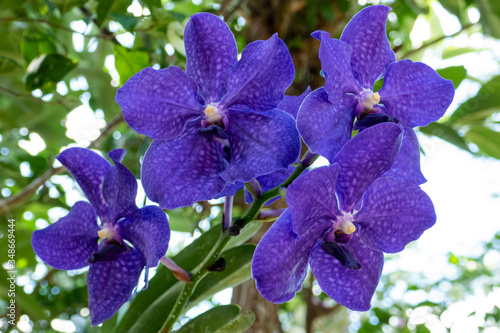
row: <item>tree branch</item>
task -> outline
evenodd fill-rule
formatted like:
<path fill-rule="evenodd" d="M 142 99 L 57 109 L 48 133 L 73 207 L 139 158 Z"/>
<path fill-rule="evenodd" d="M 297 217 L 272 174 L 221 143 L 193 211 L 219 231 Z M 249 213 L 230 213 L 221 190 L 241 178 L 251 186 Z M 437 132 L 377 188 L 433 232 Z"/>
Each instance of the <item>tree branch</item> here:
<path fill-rule="evenodd" d="M 121 45 L 121 44 L 116 38 L 114 34 L 105 26 L 100 25 L 104 22 L 99 22 L 97 18 L 93 17 L 92 20 L 101 30 L 102 35 L 107 37 L 112 42 L 117 45 Z M 86 8 L 86 7 L 82 6 L 78 8 L 86 15 L 86 16 L 91 17 L 93 16 L 91 12 Z"/>
<path fill-rule="evenodd" d="M 0 200 L 0 213 L 3 214 L 17 207 L 31 196 L 53 176 L 61 174 L 65 171 L 65 167 L 52 167 L 42 175 L 34 180 L 20 191 L 10 197 Z M 123 117 L 121 113 L 111 120 L 101 132 L 99 136 L 87 147 L 90 149 L 99 147 L 99 146 L 103 139 L 123 121 Z"/>
<path fill-rule="evenodd" d="M 404 59 L 428 47 L 438 43 L 449 37 L 454 37 L 466 30 L 477 24 L 478 23 L 469 23 L 471 24 L 464 25 L 460 30 L 453 34 L 449 35 L 442 36 L 431 41 L 415 49 L 409 51 L 404 54 L 400 57 L 400 59 Z"/>
<path fill-rule="evenodd" d="M 38 102 L 46 104 L 57 105 L 64 105 L 64 103 L 62 100 L 54 101 L 46 101 L 40 98 L 34 96 L 30 94 L 26 94 L 18 92 L 2 86 L 0 86 L 0 91 L 3 91 L 14 96 L 29 99 Z"/>

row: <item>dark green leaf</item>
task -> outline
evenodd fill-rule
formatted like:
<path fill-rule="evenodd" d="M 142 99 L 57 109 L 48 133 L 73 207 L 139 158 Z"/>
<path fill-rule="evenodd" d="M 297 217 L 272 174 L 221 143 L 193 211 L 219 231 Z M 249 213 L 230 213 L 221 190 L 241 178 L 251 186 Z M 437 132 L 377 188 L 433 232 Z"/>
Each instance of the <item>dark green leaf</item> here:
<path fill-rule="evenodd" d="M 439 0 L 439 3 L 449 12 L 454 15 L 458 17 L 460 17 L 460 10 L 462 7 L 462 1 L 460 0 Z"/>
<path fill-rule="evenodd" d="M 77 7 L 81 6 L 85 4 L 86 0 L 52 0 L 59 10 L 60 10 L 61 14 L 64 14 L 75 7 Z"/>
<path fill-rule="evenodd" d="M 248 310 L 235 318 L 229 323 L 217 330 L 216 333 L 237 333 L 246 331 L 253 324 L 255 320 L 255 315 L 252 311 Z"/>
<path fill-rule="evenodd" d="M 450 67 L 444 68 L 436 70 L 437 73 L 442 77 L 450 80 L 454 83 L 455 90 L 465 78 L 467 73 L 467 71 L 464 66 L 452 66 Z"/>
<path fill-rule="evenodd" d="M 481 126 L 473 126 L 466 132 L 465 137 L 473 143 L 477 145 L 480 151 L 480 152 L 500 160 L 500 132 L 497 132 L 485 127 Z"/>
<path fill-rule="evenodd" d="M 246 244 L 228 250 L 222 253 L 221 257 L 225 259 L 226 263 L 226 267 L 224 271 L 220 272 L 213 272 L 209 274 L 201 280 L 190 298 L 188 308 L 192 307 L 201 301 L 208 298 L 218 292 L 242 283 L 251 277 L 251 264 L 254 251 L 256 246 L 253 244 Z"/>
<path fill-rule="evenodd" d="M 207 333 L 239 333 L 244 331 L 250 327 L 255 319 L 255 316 L 252 312 L 248 311 L 240 315 L 240 307 L 236 305 L 231 304 L 216 307 L 211 309 L 191 320 L 179 329 L 177 332 L 180 333 L 202 332 Z"/>
<path fill-rule="evenodd" d="M 105 20 L 109 13 L 112 6 L 115 1 L 116 0 L 99 0 L 98 3 L 96 11 L 97 13 L 97 18 L 99 22 L 100 25 L 102 26 Z"/>
<path fill-rule="evenodd" d="M 10 58 L 5 57 L 0 55 L 0 74 L 5 74 L 10 72 L 16 69 L 21 67 L 16 61 Z"/>
<path fill-rule="evenodd" d="M 113 20 L 114 20 L 121 24 L 125 29 L 131 32 L 133 32 L 135 27 L 139 21 L 141 19 L 140 18 L 130 14 L 114 13 L 114 12 L 109 15 Z"/>
<path fill-rule="evenodd" d="M 54 90 L 58 82 L 62 80 L 67 73 L 77 66 L 76 61 L 68 58 L 59 54 L 44 54 L 32 60 L 26 71 L 25 80 L 26 88 L 30 90 L 40 89 L 45 93 Z"/>
<path fill-rule="evenodd" d="M 452 123 L 456 123 L 462 125 L 471 124 L 481 122 L 493 113 L 500 111 L 500 76 L 496 76 L 481 87 L 477 94 L 460 105 L 450 117 L 449 121 Z"/>
<path fill-rule="evenodd" d="M 420 131 L 425 134 L 435 136 L 440 138 L 466 151 L 470 152 L 466 142 L 463 137 L 459 136 L 458 134 L 452 127 L 445 123 L 438 123 L 434 122 L 425 127 L 421 127 Z"/>
<path fill-rule="evenodd" d="M 152 7 L 161 7 L 161 0 L 143 0 L 147 5 L 147 6 L 151 8 Z"/>

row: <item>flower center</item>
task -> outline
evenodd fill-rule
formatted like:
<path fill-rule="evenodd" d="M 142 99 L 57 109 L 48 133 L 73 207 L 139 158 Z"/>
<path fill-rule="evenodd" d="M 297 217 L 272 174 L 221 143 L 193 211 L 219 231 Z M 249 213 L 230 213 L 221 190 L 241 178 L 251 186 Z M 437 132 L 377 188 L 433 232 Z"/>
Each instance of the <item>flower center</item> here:
<path fill-rule="evenodd" d="M 360 102 L 363 107 L 364 110 L 372 110 L 374 106 L 380 102 L 380 95 L 377 93 L 375 93 L 370 90 L 364 90 L 360 95 Z"/>
<path fill-rule="evenodd" d="M 216 105 L 210 104 L 205 109 L 205 120 L 213 124 L 217 124 L 223 117 L 223 114 Z"/>
<path fill-rule="evenodd" d="M 351 213 L 343 213 L 334 224 L 334 229 L 348 235 L 353 234 L 356 230 L 356 228 L 352 222 L 353 220 L 353 214 Z"/>
<path fill-rule="evenodd" d="M 105 240 L 113 240 L 115 237 L 115 230 L 108 228 L 104 228 L 100 230 L 97 233 L 100 239 Z"/>

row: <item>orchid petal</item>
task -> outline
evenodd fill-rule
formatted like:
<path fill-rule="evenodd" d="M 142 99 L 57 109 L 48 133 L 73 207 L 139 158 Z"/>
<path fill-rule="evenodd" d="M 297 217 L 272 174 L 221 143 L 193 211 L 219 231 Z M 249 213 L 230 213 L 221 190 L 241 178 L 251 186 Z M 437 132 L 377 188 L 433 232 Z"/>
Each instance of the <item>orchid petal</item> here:
<path fill-rule="evenodd" d="M 402 60 L 392 64 L 388 68 L 384 80 L 384 84 L 379 93 L 381 98 L 380 102 L 386 106 L 389 114 L 399 120 L 401 125 L 407 127 L 426 126 L 430 123 L 436 121 L 442 117 L 453 100 L 454 94 L 454 87 L 452 81 L 443 79 L 430 67 L 422 63 L 409 60 Z"/>
<path fill-rule="evenodd" d="M 321 167 L 301 176 L 292 183 L 287 189 L 286 198 L 293 221 L 293 231 L 299 236 L 306 234 L 313 228 L 320 228 L 325 231 L 332 226 L 333 219 L 341 214 L 338 208 L 335 193 L 335 187 L 340 168 L 338 164 L 334 164 L 329 167 Z"/>
<path fill-rule="evenodd" d="M 370 302 L 376 288 L 381 275 L 384 261 L 382 252 L 376 251 L 364 246 L 356 235 L 345 245 L 352 253 L 354 257 L 363 267 L 358 270 L 352 270 L 344 266 L 336 259 L 325 252 L 319 244 L 313 248 L 309 262 L 312 271 L 317 280 L 320 287 L 327 295 L 338 303 L 352 310 L 359 311 L 366 311 L 370 309 Z"/>
<path fill-rule="evenodd" d="M 140 134 L 144 134 L 154 139 L 172 139 L 180 136 L 183 132 L 189 119 L 203 114 L 203 107 L 197 100 L 197 87 L 195 82 L 187 77 L 183 71 L 174 65 L 166 69 L 156 70 L 147 67 L 133 76 L 117 92 L 115 100 L 122 108 L 124 119 L 132 129 Z"/>
<path fill-rule="evenodd" d="M 390 170 L 386 172 L 383 176 L 390 176 L 403 179 L 404 180 L 412 182 L 418 185 L 425 183 L 427 181 L 420 170 L 420 148 L 417 136 L 412 128 L 405 127 L 404 130 L 404 134 L 401 149 L 395 160 L 394 164 Z"/>
<path fill-rule="evenodd" d="M 324 89 L 328 94 L 328 98 L 330 102 L 335 104 L 347 93 L 357 94 L 363 90 L 357 83 L 354 78 L 352 71 L 351 64 L 352 48 L 348 44 L 336 39 L 332 39 L 329 33 L 320 30 L 313 33 L 312 36 L 320 41 L 319 56 L 325 76 L 325 84 Z"/>
<path fill-rule="evenodd" d="M 80 269 L 89 265 L 87 260 L 98 248 L 98 234 L 99 228 L 97 224 L 97 217 L 95 211 L 89 203 L 82 201 L 75 203 L 68 215 L 62 218 L 58 221 L 41 230 L 37 230 L 33 232 L 32 243 L 33 250 L 45 263 L 57 269 L 66 270 Z"/>
<path fill-rule="evenodd" d="M 102 189 L 104 198 L 110 209 L 109 221 L 113 224 L 119 219 L 123 217 L 135 217 L 140 218 L 142 215 L 135 202 L 137 191 L 137 181 L 134 175 L 124 166 L 120 162 L 127 151 L 115 149 L 107 155 L 114 160 L 115 164 L 108 171 L 104 179 Z"/>
<path fill-rule="evenodd" d="M 203 137 L 198 134 L 199 124 L 195 121 L 186 128 L 185 133 L 179 138 L 172 140 L 154 140 L 147 151 L 143 162 L 142 173 L 142 183 L 147 196 L 154 202 L 158 202 L 161 208 L 174 209 L 180 207 L 189 206 L 198 201 L 212 199 L 225 188 L 226 183 L 219 175 L 226 167 L 227 163 L 220 154 L 217 141 Z"/>
<path fill-rule="evenodd" d="M 237 62 L 237 57 L 238 51 L 234 37 L 230 29 L 225 22 L 215 15 L 208 13 L 199 13 L 192 16 L 186 26 L 184 33 L 184 37 L 186 53 L 186 75 L 195 80 L 198 85 L 201 94 L 206 104 L 220 101 L 223 93 L 223 76 L 225 71 L 232 65 Z"/>
<path fill-rule="evenodd" d="M 356 222 L 361 225 L 360 238 L 365 245 L 375 250 L 391 253 L 402 251 L 408 243 L 419 238 L 425 230 L 433 226 L 436 220 L 436 216 L 432 202 L 428 195 L 415 184 L 390 177 L 383 177 L 375 181 L 368 190 L 365 196 L 362 209 L 354 217 Z"/>
<path fill-rule="evenodd" d="M 288 113 L 294 117 L 296 119 L 300 107 L 305 98 L 311 93 L 311 89 L 309 86 L 303 93 L 297 96 L 285 95 L 283 100 L 280 102 L 276 108 L 284 111 Z"/>
<path fill-rule="evenodd" d="M 136 286 L 142 270 L 145 266 L 141 256 L 137 251 L 122 253 L 116 260 L 108 261 L 100 261 L 92 264 L 87 275 L 89 302 L 88 308 L 90 312 L 91 324 L 95 326 L 111 318 L 129 298 L 133 290 Z"/>
<path fill-rule="evenodd" d="M 286 168 L 298 159 L 300 151 L 300 138 L 293 117 L 283 111 L 276 109 L 265 112 L 257 112 L 248 109 L 244 110 L 231 109 L 228 113 L 229 126 L 226 130 L 229 136 L 230 152 L 231 156 L 228 167 L 221 175 L 226 181 L 231 183 L 237 181 L 246 182 L 258 176 L 266 174 L 282 168 Z"/>
<path fill-rule="evenodd" d="M 300 237 L 295 234 L 292 230 L 292 225 L 291 214 L 289 210 L 285 211 L 272 226 L 267 232 L 257 246 L 254 255 L 252 263 L 252 275 L 256 282 L 257 291 L 267 300 L 274 303 L 283 303 L 293 298 L 296 292 L 300 290 L 307 272 L 307 264 L 310 251 L 321 234 L 310 232 Z"/>
<path fill-rule="evenodd" d="M 170 230 L 167 217 L 163 210 L 155 206 L 146 206 L 141 209 L 143 216 L 139 219 L 125 218 L 118 222 L 117 227 L 120 234 L 125 239 L 131 242 L 141 255 L 144 260 L 146 268 L 157 267 L 159 259 L 166 254 L 170 237 Z"/>
<path fill-rule="evenodd" d="M 380 123 L 361 132 L 348 142 L 336 156 L 333 161 L 340 165 L 340 171 L 337 182 L 337 195 L 339 202 L 341 211 L 346 212 L 352 212 L 355 206 L 361 199 L 364 193 L 373 181 L 391 168 L 400 149 L 403 137 L 402 133 L 403 131 L 402 127 L 394 123 Z"/>
<path fill-rule="evenodd" d="M 110 163 L 105 159 L 96 153 L 88 149 L 75 147 L 66 149 L 57 156 L 56 157 L 71 174 L 75 179 L 82 189 L 85 195 L 100 217 L 103 218 L 107 216 L 109 209 L 103 198 L 102 191 L 102 184 L 106 174 L 111 167 Z"/>
<path fill-rule="evenodd" d="M 330 103 L 328 95 L 323 88 L 319 88 L 307 96 L 301 106 L 297 118 L 297 127 L 304 141 L 312 153 L 319 154 L 331 161 L 344 145 L 351 137 L 352 128 L 354 119 L 354 112 L 357 102 L 353 96 L 345 95 L 339 98 L 336 103 Z"/>
<path fill-rule="evenodd" d="M 282 101 L 286 89 L 290 86 L 293 81 L 295 72 L 291 56 L 284 42 L 276 34 L 266 41 L 259 40 L 248 44 L 243 52 L 240 60 L 226 72 L 226 76 L 224 81 L 227 88 L 226 95 L 221 103 L 229 107 L 233 105 L 242 104 L 256 111 L 266 111 L 275 108 Z"/>
<path fill-rule="evenodd" d="M 386 27 L 387 17 L 391 8 L 386 6 L 370 6 L 358 12 L 349 22 L 342 33 L 340 40 L 350 45 L 352 49 L 351 65 L 354 76 L 362 88 L 372 90 L 375 81 L 384 76 L 387 66 L 396 61 L 395 55 L 391 48 L 389 40 L 387 36 Z"/>

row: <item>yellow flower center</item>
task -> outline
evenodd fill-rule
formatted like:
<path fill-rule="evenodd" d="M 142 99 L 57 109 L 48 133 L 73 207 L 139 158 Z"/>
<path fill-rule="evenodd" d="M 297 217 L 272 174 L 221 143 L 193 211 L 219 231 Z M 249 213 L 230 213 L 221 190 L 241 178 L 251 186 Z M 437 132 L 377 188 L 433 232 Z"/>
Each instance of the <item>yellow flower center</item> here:
<path fill-rule="evenodd" d="M 114 232 L 108 228 L 105 228 L 98 231 L 98 237 L 103 240 L 112 240 L 114 237 Z"/>
<path fill-rule="evenodd" d="M 370 110 L 374 108 L 372 107 L 380 102 L 380 97 L 379 93 L 375 93 L 371 92 L 373 93 L 367 93 L 362 100 L 362 104 L 365 110 Z"/>
<path fill-rule="evenodd" d="M 353 221 L 353 217 L 352 213 L 344 213 L 342 217 L 339 217 L 338 221 L 336 223 L 336 227 L 335 229 L 344 233 L 345 234 L 353 234 L 356 230 L 356 228 L 352 222 Z"/>
<path fill-rule="evenodd" d="M 205 114 L 206 118 L 205 119 L 209 122 L 213 124 L 218 123 L 222 118 L 222 114 L 218 108 L 214 105 L 208 105 L 205 110 Z"/>

